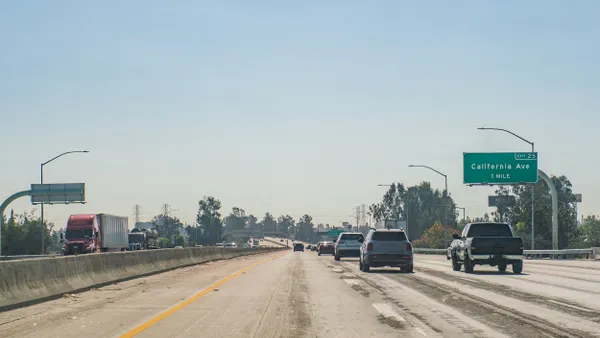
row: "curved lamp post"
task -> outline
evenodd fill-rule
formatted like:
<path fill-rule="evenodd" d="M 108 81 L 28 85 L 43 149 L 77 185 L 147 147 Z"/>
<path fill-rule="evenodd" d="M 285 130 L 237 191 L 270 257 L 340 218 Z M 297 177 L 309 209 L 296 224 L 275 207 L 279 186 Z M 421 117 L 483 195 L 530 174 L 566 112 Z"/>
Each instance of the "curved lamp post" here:
<path fill-rule="evenodd" d="M 45 162 L 41 163 L 40 168 L 40 183 L 43 184 L 44 182 L 43 170 L 45 165 L 65 155 L 76 153 L 89 153 L 89 151 L 87 150 L 76 150 L 74 151 L 68 151 L 60 154 L 56 156 Z M 46 226 L 44 222 L 44 204 L 42 203 L 40 208 L 41 212 L 41 217 L 40 217 L 42 225 L 42 249 L 41 254 L 45 254 L 45 240 Z"/>

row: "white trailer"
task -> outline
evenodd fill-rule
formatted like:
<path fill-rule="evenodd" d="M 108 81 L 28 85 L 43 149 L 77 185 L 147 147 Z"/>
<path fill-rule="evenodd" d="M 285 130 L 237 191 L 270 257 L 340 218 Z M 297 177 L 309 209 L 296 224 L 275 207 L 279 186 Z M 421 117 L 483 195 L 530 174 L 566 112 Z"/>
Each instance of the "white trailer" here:
<path fill-rule="evenodd" d="M 129 235 L 128 221 L 128 217 L 119 216 L 107 214 L 98 214 L 99 232 L 101 250 L 106 252 L 117 251 L 124 251 L 129 248 L 128 233 Z"/>

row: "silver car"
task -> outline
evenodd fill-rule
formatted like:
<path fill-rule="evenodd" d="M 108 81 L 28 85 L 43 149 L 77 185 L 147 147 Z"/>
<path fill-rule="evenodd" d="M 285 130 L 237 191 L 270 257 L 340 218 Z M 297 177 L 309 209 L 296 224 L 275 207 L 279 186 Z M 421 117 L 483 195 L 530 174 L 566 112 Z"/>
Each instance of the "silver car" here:
<path fill-rule="evenodd" d="M 360 258 L 359 267 L 362 272 L 369 272 L 371 267 L 381 267 L 385 266 L 396 267 L 400 267 L 403 272 L 413 272 L 413 254 L 412 245 L 408 239 L 404 231 L 400 229 L 371 229 L 362 243 L 360 250 Z"/>
<path fill-rule="evenodd" d="M 337 262 L 343 257 L 360 257 L 360 253 L 361 241 L 364 240 L 364 234 L 357 232 L 344 232 L 339 235 L 337 240 L 335 244 L 335 249 L 334 258 Z"/>

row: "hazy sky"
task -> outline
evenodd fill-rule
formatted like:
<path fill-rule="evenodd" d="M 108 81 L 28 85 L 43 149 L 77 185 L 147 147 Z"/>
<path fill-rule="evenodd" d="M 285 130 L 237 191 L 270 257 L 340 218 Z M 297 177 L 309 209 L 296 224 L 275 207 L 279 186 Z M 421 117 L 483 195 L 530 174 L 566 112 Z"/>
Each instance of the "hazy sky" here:
<path fill-rule="evenodd" d="M 529 151 L 529 145 L 505 133 L 478 131 L 477 126 L 505 127 L 535 142 L 540 155 L 540 167 L 549 174 L 566 175 L 583 198 L 579 213 L 600 213 L 599 141 L 600 103 L 600 1 L 327 1 L 317 0 L 287 1 L 39 1 L 0 1 L 0 142 L 3 146 L 0 181 L 2 199 L 39 181 L 39 164 L 66 150 L 89 149 L 91 153 L 65 156 L 45 167 L 45 183 L 86 182 L 88 204 L 46 207 L 46 217 L 62 228 L 70 213 L 101 212 L 132 216 L 135 203 L 142 206 L 144 219 L 159 213 L 162 203 L 168 203 L 183 221 L 194 222 L 198 200 L 209 194 L 221 199 L 226 214 L 234 205 L 261 217 L 265 212 L 313 215 L 316 222 L 337 224 L 350 218 L 353 206 L 377 202 L 385 190 L 376 184 L 400 181 L 410 186 L 424 180 L 443 190 L 443 178 L 424 169 L 408 169 L 409 164 L 428 164 L 448 174 L 450 193 L 471 217 L 492 211 L 486 204 L 494 189 L 462 185 L 462 151 Z M 11 205 L 17 213 L 33 208 L 24 197 Z"/>

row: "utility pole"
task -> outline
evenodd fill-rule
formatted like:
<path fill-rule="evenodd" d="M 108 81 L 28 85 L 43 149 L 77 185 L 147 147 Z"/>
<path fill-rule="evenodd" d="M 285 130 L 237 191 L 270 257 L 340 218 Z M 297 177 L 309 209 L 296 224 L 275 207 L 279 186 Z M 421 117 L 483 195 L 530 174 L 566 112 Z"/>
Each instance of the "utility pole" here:
<path fill-rule="evenodd" d="M 167 236 L 169 235 L 169 230 L 168 232 L 169 226 L 169 216 L 171 212 L 171 209 L 170 205 L 166 203 L 162 205 L 161 209 L 163 217 L 164 234 Z M 172 234 L 171 238 L 171 242 L 173 246 L 174 244 L 174 238 Z"/>

